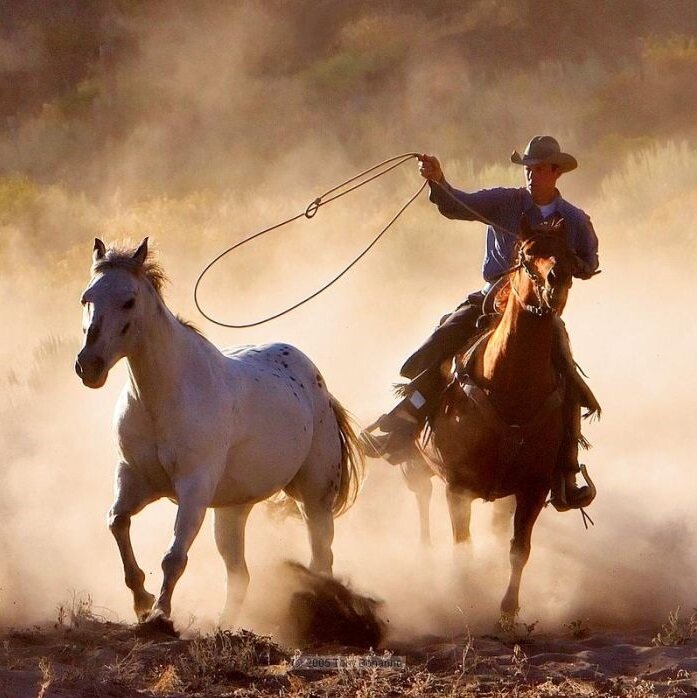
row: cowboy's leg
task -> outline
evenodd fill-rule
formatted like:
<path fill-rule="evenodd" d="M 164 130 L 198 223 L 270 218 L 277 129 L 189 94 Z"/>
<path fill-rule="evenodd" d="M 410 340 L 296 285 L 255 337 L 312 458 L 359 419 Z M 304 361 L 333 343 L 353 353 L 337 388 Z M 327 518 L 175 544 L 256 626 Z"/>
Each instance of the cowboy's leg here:
<path fill-rule="evenodd" d="M 480 292 L 472 294 L 452 313 L 442 319 L 440 325 L 426 341 L 405 363 L 400 372 L 404 376 L 412 379 L 406 391 L 406 396 L 388 413 L 379 418 L 376 423 L 363 432 L 362 438 L 366 454 L 372 457 L 382 457 L 394 464 L 402 463 L 412 455 L 414 441 L 418 435 L 436 396 L 443 387 L 440 365 L 446 359 L 454 355 L 476 332 L 476 323 L 480 315 L 484 295 Z M 377 426 L 386 434 L 375 436 L 369 433 Z"/>
<path fill-rule="evenodd" d="M 361 441 L 366 456 L 383 458 L 394 465 L 398 465 L 418 456 L 415 450 L 415 442 L 425 422 L 436 395 L 443 388 L 443 379 L 440 372 L 440 364 L 435 364 L 409 383 L 406 396 L 389 412 L 383 415 L 373 424 L 361 432 Z M 381 430 L 382 434 L 371 434 L 377 428 Z"/>
<path fill-rule="evenodd" d="M 589 505 L 595 497 L 595 489 L 584 469 L 584 476 L 589 484 L 578 487 L 576 476 L 582 470 L 578 462 L 578 453 L 579 443 L 584 442 L 581 433 L 581 403 L 571 390 L 563 404 L 562 411 L 564 426 L 563 438 L 560 447 L 555 473 L 553 477 L 551 503 L 558 511 L 562 512 L 574 508 L 581 508 Z"/>
<path fill-rule="evenodd" d="M 425 342 L 409 357 L 400 370 L 402 376 L 413 379 L 424 371 L 433 366 L 439 366 L 442 361 L 456 354 L 467 341 L 475 334 L 477 329 L 476 324 L 481 312 L 484 295 L 481 291 L 469 295 L 467 300 L 454 311 L 442 319 L 440 324 Z"/>
<path fill-rule="evenodd" d="M 388 413 L 380 418 L 377 423 L 380 428 L 387 431 L 394 429 L 401 421 L 416 426 L 421 425 L 435 397 L 444 388 L 444 380 L 441 374 L 439 362 L 429 367 L 410 382 L 405 391 L 405 397 Z"/>
<path fill-rule="evenodd" d="M 442 362 L 455 355 L 462 346 L 477 332 L 476 322 L 481 313 L 480 294 L 471 294 L 468 299 L 453 312 L 442 319 L 440 325 L 426 341 L 407 361 L 401 369 L 401 374 L 412 379 L 407 391 L 407 396 L 391 411 L 379 419 L 378 424 L 384 431 L 402 430 L 406 433 L 415 432 L 420 428 L 435 397 L 443 387 L 440 367 Z"/>
<path fill-rule="evenodd" d="M 441 363 L 456 354 L 477 331 L 476 323 L 481 314 L 481 307 L 484 295 L 480 292 L 472 294 L 454 311 L 441 319 L 440 324 L 426 341 L 405 363 L 400 371 L 401 375 L 412 379 L 406 396 L 390 413 L 380 420 L 379 425 L 384 430 L 392 430 L 395 426 L 395 418 L 413 424 L 415 428 L 420 427 L 433 400 L 443 387 L 440 369 Z"/>
<path fill-rule="evenodd" d="M 565 475 L 569 474 L 574 475 L 580 471 L 578 460 L 578 455 L 579 439 L 581 436 L 581 406 L 573 390 L 567 390 L 562 409 L 564 428 L 564 432 L 560 449 L 560 455 L 558 460 L 559 468 Z"/>
<path fill-rule="evenodd" d="M 584 442 L 581 431 L 581 412 L 583 405 L 593 412 L 599 412 L 600 408 L 592 393 L 579 376 L 571 352 L 569 340 L 563 323 L 559 319 L 555 324 L 556 331 L 555 362 L 560 372 L 564 375 L 566 386 L 562 411 L 564 428 L 552 491 L 552 504 L 560 511 L 588 505 L 594 496 L 591 487 L 586 485 L 579 487 L 575 477 L 580 470 L 578 459 L 579 444 Z"/>
<path fill-rule="evenodd" d="M 569 336 L 562 318 L 556 317 L 554 323 L 554 362 L 558 369 L 564 376 L 568 386 L 575 391 L 580 406 L 588 408 L 586 416 L 595 415 L 600 416 L 601 408 L 593 393 L 581 375 L 573 357 Z"/>

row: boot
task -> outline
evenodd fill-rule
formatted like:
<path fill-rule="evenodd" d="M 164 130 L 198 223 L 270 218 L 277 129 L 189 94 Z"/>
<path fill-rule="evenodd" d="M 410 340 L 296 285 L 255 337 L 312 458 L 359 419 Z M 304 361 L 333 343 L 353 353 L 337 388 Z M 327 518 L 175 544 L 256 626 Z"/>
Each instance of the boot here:
<path fill-rule="evenodd" d="M 393 410 L 382 416 L 373 424 L 365 430 L 361 432 L 360 439 L 364 452 L 368 457 L 383 458 L 393 465 L 401 464 L 407 460 L 413 455 L 415 448 L 415 442 L 425 422 L 427 414 L 427 400 L 419 390 L 414 390 L 411 394 L 404 398 Z M 370 433 L 378 427 L 384 434 L 375 434 Z"/>
<path fill-rule="evenodd" d="M 584 465 L 577 466 L 576 471 L 558 469 L 554 475 L 555 480 L 551 492 L 550 502 L 558 512 L 563 512 L 573 509 L 585 508 L 591 504 L 597 494 L 596 489 L 589 476 Z M 577 483 L 577 472 L 582 472 L 584 478 L 588 484 L 579 487 Z"/>
<path fill-rule="evenodd" d="M 383 458 L 395 466 L 408 460 L 416 454 L 415 443 L 445 384 L 438 364 L 425 370 L 400 390 L 405 396 L 390 412 L 382 416 L 373 424 L 361 433 L 360 439 L 365 453 L 368 457 Z M 383 434 L 371 434 L 375 429 L 380 429 Z"/>
<path fill-rule="evenodd" d="M 586 507 L 592 502 L 596 495 L 596 488 L 587 473 L 586 467 L 578 464 L 578 453 L 579 443 L 587 443 L 581 434 L 581 407 L 574 395 L 567 395 L 563 407 L 565 427 L 556 470 L 553 476 L 550 503 L 560 512 Z M 580 471 L 588 484 L 578 486 L 576 476 Z"/>

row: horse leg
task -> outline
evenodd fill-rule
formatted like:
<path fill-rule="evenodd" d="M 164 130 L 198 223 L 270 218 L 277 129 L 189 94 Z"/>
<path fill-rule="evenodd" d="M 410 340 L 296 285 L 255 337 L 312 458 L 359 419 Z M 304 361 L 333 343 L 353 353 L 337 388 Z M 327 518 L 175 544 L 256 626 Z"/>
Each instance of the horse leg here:
<path fill-rule="evenodd" d="M 322 418 L 321 412 L 315 416 L 313 439 L 307 456 L 293 479 L 284 488 L 285 493 L 296 501 L 307 527 L 311 552 L 310 571 L 332 576 L 333 560 L 332 546 L 334 537 L 334 521 L 333 506 L 340 489 L 342 477 L 341 452 L 338 421 L 328 401 L 324 415 L 329 418 Z"/>
<path fill-rule="evenodd" d="M 425 546 L 431 546 L 430 517 L 430 502 L 432 494 L 432 472 L 424 462 L 420 460 L 412 460 L 401 465 L 401 471 L 408 488 L 415 494 L 418 508 L 420 527 L 420 543 Z"/>
<path fill-rule="evenodd" d="M 155 600 L 155 596 L 147 592 L 144 586 L 145 575 L 137 562 L 132 546 L 130 535 L 131 517 L 157 498 L 153 493 L 144 477 L 129 464 L 122 462 L 117 466 L 115 490 L 115 499 L 108 515 L 109 528 L 117 543 L 123 564 L 126 584 L 133 594 L 135 613 L 139 621 L 144 621 L 151 609 Z"/>
<path fill-rule="evenodd" d="M 321 500 L 299 504 L 307 525 L 311 551 L 310 571 L 332 576 L 333 559 L 332 546 L 334 535 L 334 521 L 331 507 Z"/>
<path fill-rule="evenodd" d="M 207 507 L 213 497 L 209 485 L 202 477 L 188 477 L 175 481 L 175 491 L 177 496 L 178 508 L 174 526 L 174 535 L 171 543 L 162 560 L 163 582 L 159 596 L 148 618 L 148 622 L 156 622 L 162 619 L 169 619 L 171 612 L 171 599 L 175 586 L 185 570 L 188 559 L 188 552 L 204 520 Z"/>
<path fill-rule="evenodd" d="M 523 569 L 529 558 L 531 546 L 531 536 L 533 528 L 546 499 L 547 490 L 540 490 L 516 496 L 516 507 L 514 517 L 514 534 L 511 542 L 510 555 L 511 573 L 508 587 L 501 604 L 501 610 L 503 614 L 515 616 L 519 608 L 519 591 L 522 573 Z"/>
<path fill-rule="evenodd" d="M 515 507 L 511 497 L 506 497 L 493 502 L 492 528 L 495 534 L 502 537 L 509 535 L 511 521 L 514 513 Z"/>
<path fill-rule="evenodd" d="M 456 546 L 470 541 L 470 534 L 471 504 L 474 498 L 469 491 L 454 487 L 450 484 L 446 484 L 446 497 L 451 521 L 453 536 L 453 540 Z"/>
<path fill-rule="evenodd" d="M 216 545 L 225 563 L 227 572 L 227 586 L 226 601 L 222 616 L 222 620 L 227 624 L 232 625 L 237 616 L 244 599 L 249 582 L 249 574 L 245 559 L 245 529 L 248 516 L 254 504 L 245 504 L 225 507 L 216 508 L 214 514 L 214 528 Z"/>

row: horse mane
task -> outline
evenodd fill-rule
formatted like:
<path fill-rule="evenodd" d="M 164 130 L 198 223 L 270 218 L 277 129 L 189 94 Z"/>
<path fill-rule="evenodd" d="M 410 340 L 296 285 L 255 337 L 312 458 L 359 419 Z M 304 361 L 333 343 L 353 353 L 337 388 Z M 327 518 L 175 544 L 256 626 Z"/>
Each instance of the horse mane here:
<path fill-rule="evenodd" d="M 508 283 L 504 283 L 497 291 L 494 300 L 494 306 L 498 317 L 495 319 L 496 325 L 501 319 L 511 291 L 510 280 Z"/>
<path fill-rule="evenodd" d="M 156 259 L 154 254 L 150 249 L 144 262 L 140 265 L 133 257 L 136 250 L 126 247 L 118 247 L 114 246 L 107 249 L 103 257 L 94 262 L 92 268 L 92 274 L 104 272 L 110 269 L 124 269 L 137 276 L 144 276 L 151 284 L 158 295 L 162 299 L 163 289 L 168 280 L 164 270 Z"/>
<path fill-rule="evenodd" d="M 152 286 L 161 302 L 164 303 L 163 290 L 165 285 L 169 280 L 152 250 L 148 250 L 147 257 L 141 265 L 134 258 L 135 249 L 124 246 L 113 246 L 108 248 L 103 257 L 95 261 L 92 266 L 92 274 L 101 273 L 111 269 L 124 269 L 137 276 L 145 278 Z M 186 328 L 203 337 L 206 336 L 193 323 L 184 319 L 176 314 L 177 321 Z"/>
<path fill-rule="evenodd" d="M 185 319 L 178 315 L 175 315 L 176 319 L 181 325 L 204 338 L 205 336 L 202 331 L 192 322 Z"/>

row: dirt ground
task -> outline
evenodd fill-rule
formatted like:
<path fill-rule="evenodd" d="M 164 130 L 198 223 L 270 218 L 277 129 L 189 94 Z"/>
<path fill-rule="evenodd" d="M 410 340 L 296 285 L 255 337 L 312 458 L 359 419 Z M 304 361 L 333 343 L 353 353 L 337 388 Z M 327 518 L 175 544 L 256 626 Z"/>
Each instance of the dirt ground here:
<path fill-rule="evenodd" d="M 243 630 L 180 638 L 144 632 L 137 626 L 107 622 L 85 614 L 59 616 L 56 623 L 25 628 L 4 629 L 1 634 L 0 675 L 0 698 L 26 698 L 134 696 L 470 696 L 672 696 L 697 695 L 697 643 L 693 638 L 694 625 L 672 618 L 662 629 L 648 628 L 622 632 L 592 629 L 579 622 L 567 627 L 564 633 L 544 634 L 529 626 L 499 627 L 489 635 L 446 638 L 428 637 L 405 644 L 387 642 L 373 654 L 375 658 L 405 659 L 405 666 L 394 669 L 362 669 L 351 667 L 331 671 L 309 670 L 293 667 L 301 656 L 312 655 L 352 657 L 371 655 L 358 648 L 312 645 L 301 650 L 279 646 L 270 639 Z"/>
<path fill-rule="evenodd" d="M 0 524 L 0 698 L 171 696 L 697 696 L 697 613 L 691 617 L 697 574 L 695 363 L 697 323 L 689 305 L 697 291 L 697 0 L 607 0 L 274 1 L 6 0 L 0 4 Z M 89 282 L 95 234 L 109 244 L 138 245 L 147 235 L 169 277 L 167 307 L 196 323 L 216 347 L 288 341 L 310 356 L 333 393 L 365 426 L 395 406 L 392 386 L 405 359 L 429 336 L 439 318 L 480 287 L 485 229 L 480 223 L 448 220 L 421 194 L 375 247 L 371 241 L 423 182 L 413 161 L 379 180 L 221 259 L 193 299 L 199 275 L 209 261 L 247 236 L 304 211 L 314 197 L 386 157 L 414 150 L 439 156 L 449 183 L 464 191 L 525 186 L 524 174 L 509 155 L 543 132 L 553 134 L 580 165 L 559 180 L 563 198 L 587 211 L 600 240 L 600 276 L 575 284 L 564 316 L 577 358 L 604 408 L 602 421 L 583 425 L 593 449 L 583 456 L 600 493 L 590 512 L 597 525 L 586 532 L 577 513 L 541 512 L 521 590 L 522 616 L 540 623 L 493 626 L 509 572 L 510 515 L 505 525 L 488 502 L 474 503 L 471 550 L 453 555 L 445 487 L 435 480 L 431 505 L 432 551 L 418 550 L 417 504 L 399 469 L 374 460 L 357 503 L 336 525 L 334 574 L 385 604 L 386 640 L 355 642 L 342 627 L 342 643 L 309 643 L 282 638 L 274 612 L 286 608 L 287 584 L 277 565 L 310 559 L 306 531 L 301 521 L 276 522 L 260 505 L 250 514 L 245 549 L 252 580 L 241 625 L 256 631 L 214 632 L 224 601 L 224 564 L 215 546 L 210 516 L 191 549 L 188 569 L 177 586 L 174 619 L 183 634 L 178 638 L 134 627 L 120 557 L 104 517 L 112 504 L 114 464 L 113 412 L 129 370 L 121 360 L 101 390 L 88 390 L 75 374 L 75 357 L 83 342 L 80 297 Z M 159 587 L 162 559 L 177 511 L 163 499 L 132 519 L 133 541 L 150 590 Z M 251 324 L 307 297 L 314 300 L 271 323 L 234 331 L 203 320 L 196 303 L 221 322 Z M 324 671 L 300 668 L 309 655 L 342 657 L 348 666 Z M 311 295 L 371 244 L 369 254 L 325 294 Z M 350 656 L 398 667 L 359 669 Z M 317 616 L 322 627 L 338 623 L 334 608 Z M 73 604 L 53 605 L 74 589 Z"/>

